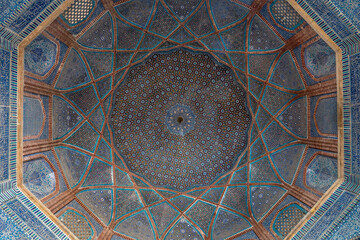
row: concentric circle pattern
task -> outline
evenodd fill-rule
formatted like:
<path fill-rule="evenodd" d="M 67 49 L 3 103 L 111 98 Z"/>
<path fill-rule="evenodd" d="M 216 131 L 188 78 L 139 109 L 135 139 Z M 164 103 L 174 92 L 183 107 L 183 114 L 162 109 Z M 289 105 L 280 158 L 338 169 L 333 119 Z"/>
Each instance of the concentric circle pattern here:
<path fill-rule="evenodd" d="M 113 108 L 110 114 L 110 124 L 113 130 L 114 144 L 131 171 L 145 177 L 155 186 L 163 186 L 178 190 L 187 190 L 197 186 L 204 186 L 213 182 L 216 178 L 232 169 L 246 145 L 248 140 L 248 129 L 252 120 L 247 105 L 246 94 L 238 82 L 233 72 L 230 68 L 216 62 L 210 55 L 190 52 L 186 50 L 176 50 L 170 53 L 159 53 L 153 55 L 142 64 L 131 68 L 123 83 L 115 90 Z"/>
<path fill-rule="evenodd" d="M 194 128 L 196 120 L 195 121 L 195 116 L 189 106 L 177 104 L 169 109 L 166 114 L 165 121 L 165 123 L 168 129 L 171 133 L 176 134 L 182 136 L 186 135 L 189 132 Z"/>
<path fill-rule="evenodd" d="M 58 218 L 71 212 L 64 225 L 80 220 L 73 233 L 104 239 L 178 240 L 258 239 L 284 238 L 337 179 L 337 91 L 335 53 L 285 0 L 140 0 L 120 1 L 103 0 L 99 1 L 76 1 L 69 11 L 75 7 L 81 9 L 72 13 L 73 25 L 60 18 L 30 43 L 24 55 L 26 66 L 24 108 L 24 132 L 25 142 L 24 183 Z M 81 8 L 83 2 L 93 2 L 91 10 Z M 54 58 L 47 53 L 49 47 L 56 52 Z M 40 71 L 33 68 L 40 64 L 46 67 Z M 49 182 L 43 176 L 53 176 Z"/>

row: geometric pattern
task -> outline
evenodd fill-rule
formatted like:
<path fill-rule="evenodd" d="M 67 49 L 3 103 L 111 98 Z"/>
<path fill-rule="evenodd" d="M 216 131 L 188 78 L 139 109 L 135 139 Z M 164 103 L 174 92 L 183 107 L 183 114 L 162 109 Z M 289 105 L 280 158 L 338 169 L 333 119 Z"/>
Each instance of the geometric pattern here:
<path fill-rule="evenodd" d="M 335 158 L 327 157 L 328 156 L 317 155 L 312 161 L 308 167 L 306 173 L 306 182 L 308 186 L 314 188 L 319 191 L 323 193 L 330 187 L 337 178 L 337 162 Z"/>
<path fill-rule="evenodd" d="M 79 193 L 77 195 L 78 198 L 104 223 L 107 224 L 110 222 L 112 215 L 112 207 L 113 197 L 112 190 L 110 189 L 93 189 L 86 191 L 86 190 Z"/>
<path fill-rule="evenodd" d="M 230 69 L 223 66 L 213 60 L 211 56 L 203 54 L 196 54 L 182 49 L 171 52 L 153 55 L 140 66 L 130 69 L 128 75 L 121 86 L 114 91 L 115 98 L 110 116 L 110 125 L 113 130 L 114 143 L 118 151 L 122 155 L 130 170 L 147 178 L 154 186 L 167 187 L 178 190 L 187 190 L 195 186 L 202 186 L 207 185 L 215 179 L 230 170 L 246 145 L 247 139 L 246 133 L 251 120 L 246 104 L 245 93 L 236 80 Z M 231 148 L 222 147 L 231 143 Z M 214 91 L 218 91 L 217 96 L 212 95 Z"/>
<path fill-rule="evenodd" d="M 154 233 L 150 223 L 150 219 L 145 211 L 142 211 L 128 218 L 121 222 L 115 227 L 115 231 L 126 235 L 127 236 L 132 237 L 136 239 L 150 239 L 148 240 L 154 239 Z"/>
<path fill-rule="evenodd" d="M 290 205 L 284 209 L 280 212 L 278 214 L 274 223 L 273 227 L 276 232 L 283 238 L 286 237 L 293 227 L 304 217 L 307 212 L 307 211 L 298 205 L 298 204 L 295 203 Z"/>
<path fill-rule="evenodd" d="M 68 124 L 63 112 L 60 118 L 52 118 L 65 120 L 54 139 L 62 146 L 55 147 L 61 170 L 64 166 L 65 181 L 76 193 L 75 199 L 102 227 L 107 226 L 120 237 L 166 239 L 180 224 L 196 231 L 203 238 L 217 238 L 238 237 L 250 231 L 257 222 L 265 220 L 278 204 L 289 195 L 295 195 L 300 192 L 312 196 L 310 190 L 299 185 L 296 179 L 304 175 L 305 155 L 313 146 L 310 132 L 312 112 L 307 102 L 298 99 L 309 99 L 321 85 L 310 85 L 303 71 L 302 61 L 298 56 L 295 48 L 312 39 L 312 34 L 300 29 L 285 33 L 277 31 L 274 24 L 256 4 L 250 7 L 250 0 L 241 3 L 224 0 L 222 5 L 215 2 L 188 1 L 189 5 L 169 1 L 133 1 L 111 4 L 104 9 L 94 4 L 94 16 L 84 17 L 81 21 L 89 23 L 86 27 L 80 24 L 69 28 L 61 26 L 62 30 L 75 37 L 67 40 L 53 32 L 59 42 L 70 40 L 73 44 L 56 64 L 60 69 L 53 76 L 53 90 L 56 101 L 64 103 L 63 109 L 72 115 Z M 161 187 L 145 175 L 164 171 L 161 158 L 155 164 L 145 167 L 142 160 L 131 155 L 134 164 L 144 172 L 131 170 L 127 161 L 129 156 L 120 151 L 121 142 L 116 140 L 125 134 L 118 135 L 111 118 L 119 89 L 127 90 L 126 84 L 132 84 L 138 68 L 143 68 L 151 58 L 160 70 L 162 65 L 173 62 L 166 57 L 181 51 L 191 54 L 190 64 L 197 63 L 199 67 L 192 68 L 193 74 L 201 68 L 212 68 L 209 62 L 197 60 L 197 56 L 210 59 L 214 67 L 222 68 L 242 90 L 242 109 L 246 109 L 249 119 L 243 122 L 244 139 L 237 135 L 234 139 L 242 143 L 242 151 L 234 150 L 232 156 L 233 163 L 220 174 L 211 178 L 204 174 L 211 167 L 203 165 L 204 171 L 194 168 L 205 184 L 190 184 L 182 190 L 170 186 L 177 181 L 181 183 L 183 179 L 173 179 Z M 193 108 L 185 109 L 190 105 L 181 103 L 179 108 L 194 116 L 189 122 L 194 128 L 188 132 L 178 127 L 177 138 L 185 137 L 197 130 L 201 119 Z M 199 103 L 212 104 L 212 100 L 226 95 L 226 82 L 219 77 L 225 87 L 217 90 L 204 89 L 207 94 L 192 94 L 200 98 Z M 134 136 L 142 125 L 135 122 L 131 126 L 128 144 L 131 149 L 137 149 L 139 145 Z M 165 151 L 165 147 L 154 148 L 154 152 L 145 144 L 156 144 L 156 139 L 146 139 L 143 151 L 149 151 L 156 160 L 157 151 Z M 296 156 L 292 164 L 282 164 L 282 152 Z M 169 174 L 185 164 L 179 159 L 177 165 L 172 161 L 168 164 Z M 286 39 L 290 36 L 302 36 L 298 46 L 292 46 Z M 235 133 L 236 124 L 227 122 L 235 119 L 233 115 L 227 121 L 226 131 Z M 92 37 L 100 34 L 102 23 L 107 33 L 106 38 Z M 179 124 L 187 120 L 176 115 L 173 119 Z M 225 134 L 224 141 L 219 149 L 230 146 Z M 140 96 L 135 87 L 128 97 Z M 292 153 L 292 146 L 300 146 L 305 148 Z M 126 107 L 130 110 L 133 100 L 127 99 Z M 205 131 L 213 131 L 210 125 L 203 124 Z M 166 115 L 154 111 L 153 120 L 157 117 Z M 178 64 L 172 64 L 173 69 L 183 71 Z M 160 83 L 163 75 L 150 80 Z M 164 131 L 170 132 L 172 125 L 165 125 Z M 143 89 L 151 90 L 145 80 Z M 199 80 L 211 73 L 204 71 Z M 180 94 L 173 91 L 167 98 Z M 310 206 L 314 203 L 300 199 Z M 78 167 L 79 171 L 71 170 L 72 166 Z M 232 106 L 221 106 L 230 111 Z M 117 124 L 128 124 L 118 119 Z M 227 231 L 221 232 L 222 227 L 226 227 Z M 126 225 L 135 227 L 131 231 Z M 126 109 L 122 105 L 118 111 Z M 154 56 L 161 60 L 154 61 Z M 141 74 L 150 76 L 149 72 Z M 213 169 L 220 167 L 213 165 Z"/>
<path fill-rule="evenodd" d="M 0 84 L 0 101 L 1 109 L 0 113 L 1 137 L 0 149 L 1 167 L 1 179 L 6 181 L 1 182 L 1 193 L 2 201 L 0 237 L 5 239 L 12 238 L 20 239 L 37 238 L 36 234 L 39 226 L 45 225 L 61 239 L 66 239 L 65 234 L 50 220 L 15 186 L 16 176 L 15 177 L 16 149 L 16 137 L 17 113 L 16 86 L 19 84 L 16 71 L 22 69 L 18 63 L 22 61 L 17 54 L 18 50 L 22 50 L 18 43 L 27 37 L 40 24 L 65 1 L 61 0 L 44 0 L 38 1 L 15 0 L 11 1 L 3 1 L 0 13 L 1 30 L 0 73 L 1 77 Z M 360 176 L 359 145 L 359 86 L 359 40 L 357 35 L 360 24 L 358 12 L 359 3 L 353 0 L 350 5 L 347 1 L 339 1 L 327 0 L 323 1 L 301 0 L 297 6 L 301 10 L 306 11 L 309 19 L 319 26 L 341 49 L 339 49 L 338 56 L 342 53 L 342 65 L 336 67 L 344 69 L 344 119 L 346 128 L 345 135 L 346 142 L 344 147 L 347 151 L 345 155 L 345 170 L 339 167 L 339 171 L 345 173 L 345 181 L 320 208 L 309 221 L 305 219 L 305 226 L 295 235 L 293 239 L 314 239 L 314 231 L 319 238 L 342 239 L 359 238 L 359 222 L 353 220 L 360 218 L 359 204 L 346 206 L 347 202 L 340 202 L 344 207 L 339 208 L 338 204 L 332 204 L 345 192 L 354 192 L 359 193 L 359 183 L 355 176 Z M 32 212 L 26 220 L 26 224 L 4 206 L 10 197 L 19 199 Z M 195 10 L 194 6 L 202 1 L 196 0 L 189 0 L 190 4 L 174 5 L 175 0 L 165 0 L 164 6 L 169 5 L 170 11 L 174 12 L 180 19 L 184 19 Z M 246 233 L 235 239 L 254 239 L 258 238 L 253 230 L 246 230 Z M 251 5 L 254 1 L 259 5 L 261 1 L 242 0 L 235 3 Z M 267 16 L 266 8 L 262 8 L 261 13 L 269 22 L 273 21 Z M 42 219 L 36 226 L 28 227 L 30 223 L 38 218 Z M 310 85 L 315 84 L 304 72 L 304 76 Z M 100 6 L 100 11 L 104 9 L 100 2 L 108 3 L 108 1 L 97 1 Z M 61 51 L 65 55 L 66 48 L 62 42 Z M 124 239 L 116 234 L 112 239 Z M 98 12 L 94 13 L 90 21 L 96 17 Z M 300 160 L 306 162 L 308 158 L 306 157 Z M 78 33 L 79 29 L 69 30 Z M 330 68 L 318 68 L 326 71 Z M 39 87 L 36 91 L 45 90 Z M 275 30 L 281 31 L 276 25 Z M 305 237 L 306 232 L 312 233 Z M 298 169 L 302 167 L 301 161 Z M 27 146 L 23 150 L 28 151 Z M 286 38 L 291 37 L 289 33 Z M 23 187 L 19 186 L 22 192 Z M 59 55 L 61 60 L 63 55 Z M 150 239 L 145 237 L 140 239 Z"/>
<path fill-rule="evenodd" d="M 72 210 L 67 210 L 66 212 L 62 214 L 59 218 L 75 235 L 79 239 L 83 240 L 92 239 L 90 238 L 94 235 L 92 227 L 84 217 L 78 213 Z"/>
<path fill-rule="evenodd" d="M 185 218 L 181 218 L 174 226 L 169 232 L 165 239 L 168 240 L 186 239 L 197 240 L 203 239 L 202 237 L 192 224 L 188 222 Z"/>
<path fill-rule="evenodd" d="M 16 224 L 4 211 L 0 210 L 0 238 L 3 239 L 13 239 L 24 240 L 29 239 L 29 235 L 28 237 L 25 232 L 18 226 Z"/>
<path fill-rule="evenodd" d="M 73 3 L 63 14 L 63 18 L 71 25 L 75 25 L 84 20 L 90 13 L 93 8 L 94 3 L 95 4 L 93 0 L 78 0 Z"/>
<path fill-rule="evenodd" d="M 274 17 L 276 21 L 284 27 L 290 30 L 294 30 L 296 28 L 304 21 L 298 13 L 293 9 L 289 3 L 284 0 L 275 0 L 271 5 L 271 10 Z"/>
<path fill-rule="evenodd" d="M 40 35 L 37 39 L 27 46 L 26 51 L 28 55 L 24 58 L 26 59 L 25 64 L 25 69 L 34 73 L 42 76 L 49 72 L 55 63 L 57 55 L 57 51 L 56 44 L 47 38 L 42 35 Z"/>
<path fill-rule="evenodd" d="M 212 235 L 212 239 L 220 240 L 223 239 L 227 238 L 238 232 L 246 229 L 250 227 L 250 224 L 244 218 L 229 211 L 223 210 L 225 209 L 220 209 L 217 215 Z"/>
<path fill-rule="evenodd" d="M 24 163 L 24 172 L 25 172 L 23 181 L 25 186 L 38 198 L 40 199 L 48 195 L 55 190 L 56 180 L 55 174 L 49 165 L 43 158 L 40 158 L 35 160 L 29 161 Z"/>
<path fill-rule="evenodd" d="M 178 211 L 175 210 L 172 206 L 167 203 L 162 203 L 150 208 L 150 212 L 153 218 L 155 223 L 158 230 L 159 235 L 162 235 L 164 232 L 173 221 L 176 217 L 178 215 Z"/>

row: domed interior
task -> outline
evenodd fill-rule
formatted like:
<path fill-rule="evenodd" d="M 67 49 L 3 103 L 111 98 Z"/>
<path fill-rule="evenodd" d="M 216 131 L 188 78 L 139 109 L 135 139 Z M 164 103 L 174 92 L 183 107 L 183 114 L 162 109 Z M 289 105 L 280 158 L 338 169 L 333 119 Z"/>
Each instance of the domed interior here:
<path fill-rule="evenodd" d="M 115 147 L 124 160 L 130 171 L 146 178 L 153 186 L 164 187 L 180 191 L 189 190 L 195 187 L 207 186 L 233 168 L 246 146 L 248 138 L 248 129 L 251 121 L 251 117 L 246 102 L 246 93 L 238 82 L 232 70 L 218 62 L 209 55 L 191 52 L 185 49 L 181 49 L 170 52 L 155 53 L 140 65 L 129 68 L 129 74 L 121 85 L 114 91 L 113 107 L 109 116 Z"/>
<path fill-rule="evenodd" d="M 95 1 L 77 1 L 25 48 L 24 115 L 24 147 L 23 184 L 40 200 L 80 239 L 104 238 L 119 239 L 262 239 L 285 238 L 338 178 L 337 153 L 337 102 L 335 64 L 335 53 L 285 0 L 261 1 L 244 0 L 238 1 L 223 0 L 209 1 L 193 0 L 181 1 L 167 0 Z"/>

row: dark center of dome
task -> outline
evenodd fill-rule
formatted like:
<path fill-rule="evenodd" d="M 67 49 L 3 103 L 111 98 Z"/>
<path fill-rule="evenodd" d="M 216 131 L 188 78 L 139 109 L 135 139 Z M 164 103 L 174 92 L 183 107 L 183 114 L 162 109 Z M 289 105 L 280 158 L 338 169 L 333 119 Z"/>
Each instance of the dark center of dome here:
<path fill-rule="evenodd" d="M 167 111 L 165 122 L 169 131 L 174 134 L 180 135 L 182 136 L 186 134 L 192 130 L 194 128 L 195 124 L 195 116 L 191 110 L 190 107 L 182 105 L 175 105 Z"/>
<path fill-rule="evenodd" d="M 113 101 L 110 122 L 113 129 L 115 146 L 117 150 L 124 158 L 129 170 L 145 178 L 155 186 L 165 187 L 180 190 L 186 190 L 196 186 L 203 186 L 208 185 L 216 179 L 233 168 L 239 156 L 245 148 L 248 140 L 248 128 L 252 120 L 247 107 L 246 94 L 240 85 L 231 69 L 218 63 L 209 54 L 196 53 L 181 49 L 172 52 L 154 54 L 140 65 L 131 68 L 123 83 L 115 91 L 115 96 Z"/>

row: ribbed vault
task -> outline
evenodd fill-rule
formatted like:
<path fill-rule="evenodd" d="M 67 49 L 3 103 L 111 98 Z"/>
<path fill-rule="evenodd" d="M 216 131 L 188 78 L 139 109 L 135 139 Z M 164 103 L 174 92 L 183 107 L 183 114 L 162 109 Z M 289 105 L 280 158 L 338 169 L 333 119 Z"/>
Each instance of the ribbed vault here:
<path fill-rule="evenodd" d="M 163 0 L 100 1 L 78 0 L 25 48 L 24 141 L 24 185 L 40 200 L 80 239 L 234 239 L 257 238 L 261 239 L 284 238 L 337 179 L 337 146 L 335 53 L 285 0 L 266 1 L 262 0 L 189 0 L 185 1 Z"/>

